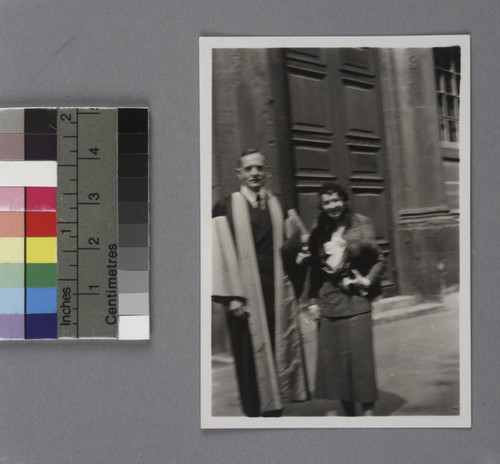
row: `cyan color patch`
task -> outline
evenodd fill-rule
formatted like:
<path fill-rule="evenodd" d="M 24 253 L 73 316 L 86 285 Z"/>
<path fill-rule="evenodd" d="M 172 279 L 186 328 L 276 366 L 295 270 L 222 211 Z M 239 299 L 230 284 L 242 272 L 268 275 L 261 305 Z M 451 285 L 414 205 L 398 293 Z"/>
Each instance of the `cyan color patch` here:
<path fill-rule="evenodd" d="M 39 314 L 44 313 L 46 314 L 57 313 L 57 293 L 56 288 L 27 288 L 26 293 L 26 314 Z"/>
<path fill-rule="evenodd" d="M 24 288 L 0 288 L 0 314 L 24 314 Z"/>

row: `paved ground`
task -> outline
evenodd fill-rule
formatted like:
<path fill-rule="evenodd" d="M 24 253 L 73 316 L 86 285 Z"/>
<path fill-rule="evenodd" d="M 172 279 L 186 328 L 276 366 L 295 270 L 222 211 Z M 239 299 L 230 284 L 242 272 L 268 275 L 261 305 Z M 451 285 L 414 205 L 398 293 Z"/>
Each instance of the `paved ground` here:
<path fill-rule="evenodd" d="M 374 338 L 379 398 L 375 410 L 375 415 L 451 415 L 459 413 L 458 296 L 457 292 L 445 298 L 445 311 L 378 325 L 374 327 Z M 225 363 L 213 363 L 213 414 L 219 416 L 237 416 L 241 415 L 233 365 Z M 336 401 L 313 400 L 309 402 L 286 404 L 284 414 L 288 416 L 322 416 L 337 409 Z M 302 320 L 309 378 L 314 379 L 316 354 L 316 326 L 304 316 Z"/>

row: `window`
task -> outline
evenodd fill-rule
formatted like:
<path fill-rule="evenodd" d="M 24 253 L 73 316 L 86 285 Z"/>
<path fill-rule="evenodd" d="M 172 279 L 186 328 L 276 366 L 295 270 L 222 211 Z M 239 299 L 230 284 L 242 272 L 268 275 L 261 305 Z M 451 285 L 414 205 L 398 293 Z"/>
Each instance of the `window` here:
<path fill-rule="evenodd" d="M 460 78 L 461 67 L 460 66 L 460 47 L 449 47 L 447 48 L 434 48 L 433 51 L 435 74 L 437 98 L 440 139 L 443 142 L 448 142 L 457 143 L 459 140 L 459 130 Z"/>

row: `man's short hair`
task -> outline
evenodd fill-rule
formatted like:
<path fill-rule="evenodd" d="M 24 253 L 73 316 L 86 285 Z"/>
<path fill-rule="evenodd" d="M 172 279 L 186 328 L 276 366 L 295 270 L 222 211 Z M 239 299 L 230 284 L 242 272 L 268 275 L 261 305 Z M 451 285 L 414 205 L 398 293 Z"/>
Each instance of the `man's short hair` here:
<path fill-rule="evenodd" d="M 242 165 L 242 163 L 241 161 L 243 157 L 249 155 L 257 153 L 262 155 L 265 161 L 266 159 L 266 157 L 264 153 L 260 150 L 253 148 L 249 148 L 241 153 L 238 157 L 237 160 L 237 166 L 239 169 Z"/>

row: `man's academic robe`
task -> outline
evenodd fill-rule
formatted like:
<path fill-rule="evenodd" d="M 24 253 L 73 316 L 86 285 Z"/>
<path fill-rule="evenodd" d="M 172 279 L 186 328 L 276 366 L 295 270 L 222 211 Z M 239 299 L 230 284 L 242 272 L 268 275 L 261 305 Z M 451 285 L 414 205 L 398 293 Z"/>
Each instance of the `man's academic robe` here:
<path fill-rule="evenodd" d="M 284 272 L 281 252 L 286 228 L 281 207 L 276 197 L 269 193 L 267 208 L 263 213 L 254 210 L 241 193 L 237 192 L 220 201 L 214 208 L 212 224 L 212 296 L 214 301 L 225 303 L 235 299 L 242 301 L 249 314 L 248 318 L 237 318 L 228 311 L 228 319 L 243 409 L 248 416 L 271 415 L 283 408 L 283 402 L 308 400 L 307 383 L 301 333 L 299 323 L 299 308 L 290 281 Z"/>

